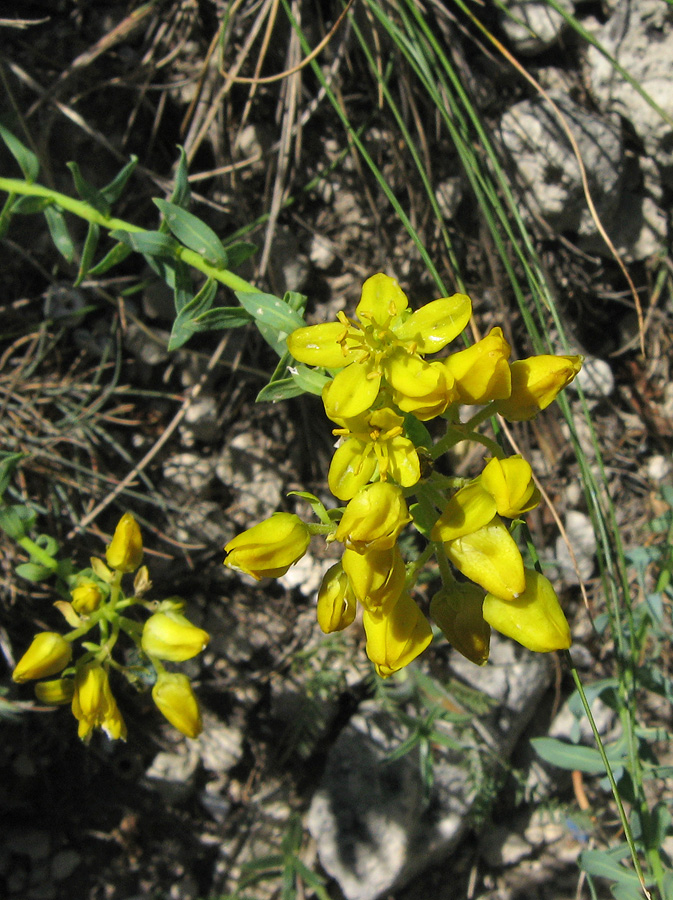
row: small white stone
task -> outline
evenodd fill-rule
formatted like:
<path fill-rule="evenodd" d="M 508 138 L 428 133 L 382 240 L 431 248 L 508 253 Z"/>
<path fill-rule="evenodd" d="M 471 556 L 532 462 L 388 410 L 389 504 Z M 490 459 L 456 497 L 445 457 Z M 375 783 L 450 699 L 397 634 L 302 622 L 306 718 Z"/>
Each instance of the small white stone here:
<path fill-rule="evenodd" d="M 649 479 L 656 483 L 669 479 L 673 470 L 673 457 L 660 454 L 650 457 L 646 465 L 646 474 Z"/>
<path fill-rule="evenodd" d="M 614 389 L 614 377 L 609 363 L 604 360 L 594 357 L 587 357 L 574 381 L 570 383 L 569 388 L 576 391 L 578 383 L 587 397 L 598 399 L 608 397 Z"/>

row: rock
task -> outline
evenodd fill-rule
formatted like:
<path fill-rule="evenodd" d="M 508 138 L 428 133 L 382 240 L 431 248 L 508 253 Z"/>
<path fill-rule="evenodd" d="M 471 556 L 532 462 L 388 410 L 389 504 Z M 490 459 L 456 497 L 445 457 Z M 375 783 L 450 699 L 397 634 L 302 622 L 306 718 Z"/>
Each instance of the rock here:
<path fill-rule="evenodd" d="M 614 13 L 595 37 L 603 48 L 617 61 L 669 117 L 673 117 L 673 93 L 670 88 L 670 61 L 673 54 L 673 7 L 660 0 L 622 0 L 615 8 Z M 627 120 L 643 143 L 646 155 L 656 160 L 663 176 L 669 185 L 673 184 L 673 126 L 662 117 L 615 68 L 596 47 L 590 46 L 587 52 L 588 77 L 592 93 L 602 109 L 609 113 L 617 113 Z"/>
<path fill-rule="evenodd" d="M 579 743 L 594 747 L 595 739 L 589 721 L 579 703 L 579 698 L 575 696 L 573 704 L 566 700 L 550 726 L 548 736 L 573 743 Z M 617 713 L 597 696 L 591 703 L 591 708 L 598 731 L 602 738 L 606 738 L 615 727 Z"/>
<path fill-rule="evenodd" d="M 445 221 L 450 221 L 456 213 L 464 192 L 463 179 L 459 176 L 454 176 L 444 180 L 438 184 L 435 190 L 435 198 L 442 216 Z"/>
<path fill-rule="evenodd" d="M 198 749 L 204 769 L 210 772 L 221 774 L 230 770 L 240 761 L 243 755 L 243 735 L 240 729 L 228 726 L 218 721 L 215 717 L 206 715 L 204 721 L 204 730 L 198 739 Z"/>
<path fill-rule="evenodd" d="M 515 50 L 523 55 L 534 55 L 547 49 L 557 42 L 566 24 L 562 15 L 548 4 L 539 0 L 523 0 L 519 2 L 512 0 L 506 0 L 499 10 L 501 26 Z M 574 7 L 572 0 L 560 0 L 559 4 L 567 13 L 573 13 Z"/>
<path fill-rule="evenodd" d="M 590 578 L 593 572 L 597 545 L 595 532 L 590 518 L 584 513 L 574 510 L 570 510 L 566 513 L 564 525 L 567 539 L 573 550 L 575 557 L 573 561 L 563 536 L 559 535 L 556 540 L 555 547 L 556 564 L 560 575 L 567 584 L 575 585 Z"/>
<path fill-rule="evenodd" d="M 218 403 L 214 396 L 202 395 L 189 405 L 180 426 L 180 432 L 184 443 L 191 446 L 195 439 L 204 443 L 213 443 L 221 434 L 219 419 Z"/>
<path fill-rule="evenodd" d="M 583 237 L 596 237 L 597 230 L 586 202 L 579 165 L 571 144 L 555 113 L 542 98 L 520 101 L 507 111 L 501 119 L 500 132 L 519 190 L 523 215 L 530 221 L 540 217 L 555 232 L 572 231 Z M 618 117 L 601 117 L 582 108 L 561 94 L 551 94 L 572 132 L 585 167 L 591 195 L 599 218 L 604 223 L 612 221 L 618 207 L 624 166 L 624 154 Z"/>
<path fill-rule="evenodd" d="M 646 473 L 648 478 L 656 484 L 669 480 L 673 471 L 673 462 L 670 457 L 658 454 L 651 457 L 646 464 Z"/>
<path fill-rule="evenodd" d="M 195 786 L 195 775 L 199 762 L 199 748 L 195 741 L 182 741 L 173 752 L 165 751 L 158 752 L 145 774 L 144 781 L 146 785 L 160 792 L 166 801 L 170 803 L 182 802 L 191 794 Z"/>
<path fill-rule="evenodd" d="M 326 569 L 330 567 L 325 565 L 325 560 L 316 558 L 308 551 L 297 563 L 290 567 L 286 574 L 276 580 L 288 590 L 296 588 L 306 597 L 316 596 Z"/>
<path fill-rule="evenodd" d="M 318 234 L 314 234 L 312 238 L 309 250 L 309 259 L 313 266 L 321 271 L 325 271 L 331 268 L 337 257 L 334 243 L 322 235 Z"/>
<path fill-rule="evenodd" d="M 495 634 L 490 662 L 482 669 L 452 654 L 451 662 L 455 677 L 482 690 L 496 702 L 492 711 L 478 721 L 479 742 L 486 741 L 488 753 L 482 755 L 469 748 L 475 739 L 454 723 L 442 722 L 442 732 L 466 748 L 459 751 L 435 747 L 432 785 L 428 796 L 415 750 L 397 759 L 388 757 L 410 733 L 395 714 L 377 701 L 366 701 L 338 737 L 329 754 L 322 781 L 313 798 L 308 816 L 308 827 L 316 841 L 322 866 L 337 881 L 347 900 L 374 900 L 407 883 L 413 876 L 440 858 L 445 858 L 469 827 L 469 813 L 480 797 L 480 785 L 487 784 L 510 753 L 550 680 L 550 661 L 545 655 L 534 655 Z"/>
<path fill-rule="evenodd" d="M 577 393 L 577 385 L 581 386 L 584 393 L 588 398 L 601 399 L 609 397 L 614 388 L 614 376 L 609 363 L 604 360 L 594 357 L 586 357 L 579 373 L 574 381 L 568 387 Z"/>
<path fill-rule="evenodd" d="M 181 492 L 188 493 L 190 497 L 207 498 L 212 484 L 215 479 L 214 465 L 207 459 L 193 453 L 179 453 L 169 457 L 163 464 L 163 473 L 164 479 Z"/>
<path fill-rule="evenodd" d="M 270 516 L 278 508 L 281 498 L 283 479 L 276 461 L 270 457 L 268 438 L 251 428 L 247 431 L 235 436 L 224 449 L 216 466 L 217 477 L 228 487 L 236 491 L 237 505 L 229 512 L 235 523 L 246 528 Z"/>

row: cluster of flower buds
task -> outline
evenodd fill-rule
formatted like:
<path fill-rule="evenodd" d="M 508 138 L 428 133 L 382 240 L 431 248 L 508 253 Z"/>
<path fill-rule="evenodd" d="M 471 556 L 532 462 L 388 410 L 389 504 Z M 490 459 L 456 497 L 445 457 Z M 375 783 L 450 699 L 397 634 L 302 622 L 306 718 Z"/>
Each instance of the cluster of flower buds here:
<path fill-rule="evenodd" d="M 321 524 L 306 523 L 292 513 L 279 513 L 234 538 L 225 547 L 225 565 L 258 578 L 281 576 L 306 553 L 312 534 L 343 543 L 343 556 L 324 576 L 317 599 L 317 620 L 326 634 L 351 625 L 361 604 L 367 654 L 381 677 L 387 677 L 416 658 L 432 640 L 431 624 L 411 594 L 422 567 L 434 556 L 443 586 L 431 601 L 429 614 L 457 650 L 480 666 L 488 659 L 491 626 L 534 651 L 546 652 L 570 647 L 570 630 L 550 581 L 525 565 L 506 519 L 517 520 L 540 502 L 530 466 L 521 456 L 506 457 L 499 446 L 475 429 L 495 412 L 512 422 L 531 419 L 548 406 L 581 369 L 582 357 L 543 355 L 509 363 L 510 348 L 499 327 L 468 348 L 441 358 L 425 359 L 447 347 L 465 328 L 472 313 L 470 297 L 461 293 L 429 303 L 413 313 L 396 280 L 379 273 L 365 282 L 354 320 L 339 312 L 336 322 L 299 328 L 288 337 L 288 350 L 298 362 L 323 368 L 330 375 L 321 394 L 327 416 L 338 426 L 333 432 L 339 439 L 328 473 L 329 490 L 347 506 L 328 511 L 314 496 L 305 493 Z M 462 440 L 484 444 L 490 455 L 479 477 L 470 481 L 441 474 L 433 463 Z M 418 559 L 406 564 L 397 539 L 410 522 L 428 541 Z M 447 431 L 433 442 L 424 422 L 441 416 Z M 482 407 L 461 422 L 460 407 Z"/>
<path fill-rule="evenodd" d="M 164 663 L 188 660 L 202 651 L 210 641 L 208 633 L 192 624 L 181 612 L 184 604 L 178 597 L 156 602 L 143 599 L 151 585 L 147 567 L 142 565 L 143 547 L 140 529 L 131 513 L 125 513 L 117 525 L 113 538 L 106 551 L 106 562 L 92 557 L 90 567 L 72 576 L 69 601 L 61 600 L 55 604 L 72 630 L 66 633 L 40 632 L 14 669 L 13 679 L 18 682 L 40 679 L 35 686 L 36 697 L 43 703 L 53 705 L 70 705 L 78 724 L 78 736 L 88 742 L 95 728 L 101 728 L 111 739 L 125 739 L 127 730 L 110 686 L 110 669 L 126 677 L 129 682 L 139 685 L 153 682 L 152 697 L 157 707 L 170 723 L 188 737 L 196 737 L 202 730 L 200 707 L 186 675 L 166 670 Z M 127 666 L 113 655 L 120 633 L 127 634 L 137 649 L 141 663 Z M 141 607 L 151 613 L 143 624 L 127 616 L 130 607 Z M 126 596 L 122 589 L 123 575 L 135 573 L 132 596 Z M 73 663 L 73 647 L 76 641 L 85 637 L 82 655 Z M 97 629 L 98 641 L 93 640 Z"/>

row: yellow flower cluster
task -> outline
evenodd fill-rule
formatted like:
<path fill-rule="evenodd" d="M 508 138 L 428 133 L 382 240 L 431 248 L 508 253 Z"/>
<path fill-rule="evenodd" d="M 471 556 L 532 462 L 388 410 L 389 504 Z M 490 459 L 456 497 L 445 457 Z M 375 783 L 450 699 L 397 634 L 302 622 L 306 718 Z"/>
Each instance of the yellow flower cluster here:
<path fill-rule="evenodd" d="M 208 633 L 192 624 L 180 611 L 184 603 L 176 598 L 159 602 L 142 599 L 151 586 L 146 566 L 142 566 L 143 547 L 140 529 L 131 513 L 124 513 L 106 550 L 106 563 L 93 557 L 90 568 L 74 576 L 69 600 L 55 603 L 72 629 L 69 633 L 40 632 L 14 669 L 13 680 L 22 682 L 59 675 L 57 679 L 38 681 L 34 690 L 39 701 L 51 705 L 69 705 L 78 723 L 78 736 L 88 742 L 95 728 L 100 728 L 112 739 L 126 739 L 127 729 L 110 686 L 110 669 L 115 670 L 133 682 L 153 680 L 152 697 L 157 707 L 169 722 L 188 737 L 195 738 L 203 729 L 199 706 L 187 675 L 166 671 L 164 661 L 179 662 L 195 657 L 210 642 Z M 120 632 L 126 633 L 138 648 L 146 665 L 128 667 L 112 657 Z M 152 613 L 143 625 L 125 615 L 131 606 L 140 606 Z M 122 591 L 122 576 L 135 572 L 133 595 L 128 598 Z M 72 665 L 74 641 L 87 635 L 84 652 Z M 99 643 L 91 641 L 94 627 L 101 633 Z"/>
<path fill-rule="evenodd" d="M 298 362 L 323 368 L 330 375 L 322 394 L 326 415 L 338 426 L 333 432 L 339 439 L 328 473 L 329 488 L 346 507 L 327 511 L 317 499 L 307 496 L 321 519 L 320 525 L 306 524 L 295 514 L 279 513 L 234 538 L 226 546 L 226 565 L 257 578 L 281 576 L 304 555 L 313 533 L 343 543 L 343 558 L 326 572 L 318 594 L 317 619 L 324 633 L 342 630 L 354 621 L 359 603 L 366 637 L 366 651 L 380 676 L 387 677 L 416 658 L 432 640 L 432 626 L 410 593 L 423 563 L 435 557 L 444 585 L 431 602 L 430 615 L 457 650 L 479 665 L 487 662 L 491 626 L 534 651 L 545 652 L 570 647 L 570 630 L 550 581 L 526 566 L 506 520 L 516 520 L 540 502 L 530 465 L 520 456 L 506 458 L 498 446 L 474 429 L 495 412 L 512 421 L 529 420 L 548 406 L 581 369 L 582 357 L 543 355 L 509 363 L 510 348 L 499 327 L 468 348 L 442 357 L 426 358 L 445 349 L 463 330 L 471 317 L 471 298 L 461 293 L 434 301 L 413 312 L 396 280 L 379 273 L 366 281 L 353 320 L 340 312 L 337 322 L 299 328 L 288 337 L 288 350 Z M 432 464 L 445 452 L 465 439 L 483 443 L 492 453 L 478 478 L 469 481 L 440 474 Z M 406 565 L 397 539 L 410 522 L 430 541 L 419 562 Z M 434 443 L 422 422 L 442 417 L 447 432 Z M 483 407 L 462 423 L 461 406 Z M 417 502 L 410 508 L 407 501 L 413 494 Z M 453 569 L 468 580 L 459 582 Z"/>

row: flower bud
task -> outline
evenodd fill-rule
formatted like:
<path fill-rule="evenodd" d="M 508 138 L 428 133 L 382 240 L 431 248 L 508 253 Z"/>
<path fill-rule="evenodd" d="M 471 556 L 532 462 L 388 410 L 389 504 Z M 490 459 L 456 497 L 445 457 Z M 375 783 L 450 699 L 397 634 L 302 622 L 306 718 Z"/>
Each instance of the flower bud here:
<path fill-rule="evenodd" d="M 100 605 L 103 595 L 99 585 L 93 582 L 87 581 L 76 586 L 71 592 L 72 602 L 72 606 L 76 613 L 83 615 L 88 615 L 95 611 Z"/>
<path fill-rule="evenodd" d="M 523 563 L 519 549 L 504 523 L 495 515 L 491 522 L 478 530 L 463 537 L 444 543 L 444 548 L 449 559 L 464 576 L 478 584 L 486 590 L 506 600 L 512 600 L 525 590 L 525 579 Z"/>
<path fill-rule="evenodd" d="M 40 702 L 52 705 L 61 705 L 70 703 L 72 701 L 74 689 L 74 680 L 71 678 L 61 678 L 54 680 L 44 681 L 36 683 L 34 690 L 37 698 Z"/>
<path fill-rule="evenodd" d="M 384 616 L 374 615 L 365 609 L 363 616 L 363 623 L 367 639 L 366 650 L 368 657 L 374 663 L 378 675 L 385 678 L 409 664 L 414 659 L 429 645 L 432 639 L 431 626 L 408 592 L 404 591 L 390 613 Z"/>
<path fill-rule="evenodd" d="M 494 498 L 499 515 L 509 518 L 515 518 L 537 506 L 540 500 L 540 493 L 535 485 L 530 464 L 520 456 L 514 456 L 502 460 L 495 458 L 489 461 L 479 477 L 479 484 Z"/>
<path fill-rule="evenodd" d="M 169 722 L 183 734 L 190 738 L 195 738 L 202 732 L 202 721 L 199 705 L 187 676 L 181 673 L 173 673 L 163 672 L 158 675 L 157 680 L 152 690 L 152 697 L 157 707 Z"/>
<path fill-rule="evenodd" d="M 403 412 L 410 412 L 419 420 L 426 421 L 443 413 L 449 405 L 456 399 L 457 395 L 454 389 L 453 377 L 441 361 L 428 362 L 417 356 L 411 355 L 400 349 L 383 362 L 387 380 L 393 389 L 393 400 Z"/>
<path fill-rule="evenodd" d="M 510 348 L 499 327 L 494 327 L 486 337 L 467 348 L 447 357 L 444 364 L 455 380 L 455 387 L 461 404 L 484 404 L 490 401 L 509 398 L 511 390 L 511 379 L 509 362 Z"/>
<path fill-rule="evenodd" d="M 487 594 L 483 607 L 484 619 L 494 628 L 534 652 L 547 652 L 569 648 L 571 644 L 571 636 L 570 629 L 553 587 L 547 578 L 533 570 L 525 569 L 526 590 L 514 600 L 504 600 L 492 594 Z"/>
<path fill-rule="evenodd" d="M 405 585 L 406 571 L 403 558 L 397 545 L 389 549 L 381 550 L 372 549 L 362 554 L 348 548 L 344 551 L 342 564 L 356 599 L 371 613 L 377 615 L 387 615 L 399 598 Z"/>
<path fill-rule="evenodd" d="M 442 514 L 433 527 L 431 534 L 431 541 L 445 541 L 454 540 L 468 534 L 475 532 L 491 521 L 496 513 L 496 504 L 493 498 L 479 483 L 475 481 L 458 490 L 448 502 Z"/>
<path fill-rule="evenodd" d="M 95 661 L 81 667 L 75 675 L 72 708 L 73 714 L 78 721 L 78 736 L 83 740 L 88 741 L 94 728 L 99 727 L 112 739 L 120 739 L 125 740 L 127 732 L 125 724 L 110 688 L 107 672 Z"/>
<path fill-rule="evenodd" d="M 348 578 L 341 563 L 335 563 L 324 575 L 318 592 L 317 609 L 317 619 L 320 627 L 325 634 L 342 630 L 353 622 L 356 612 L 356 601 Z"/>
<path fill-rule="evenodd" d="M 249 575 L 258 580 L 264 577 L 280 577 L 305 554 L 310 542 L 310 533 L 307 525 L 296 515 L 282 512 L 274 515 L 240 534 L 227 543 L 224 549 L 227 554 L 224 565 Z"/>
<path fill-rule="evenodd" d="M 67 666 L 72 657 L 72 646 L 61 634 L 54 632 L 40 632 L 33 640 L 30 646 L 15 668 L 12 677 L 15 682 L 23 682 L 59 673 Z"/>
<path fill-rule="evenodd" d="M 402 491 L 399 487 L 388 482 L 376 482 L 361 489 L 348 504 L 336 531 L 336 539 L 343 542 L 347 548 L 363 553 L 371 549 L 383 550 L 392 548 L 400 532 L 411 519 Z"/>
<path fill-rule="evenodd" d="M 149 655 L 162 659 L 177 662 L 191 659 L 203 650 L 211 639 L 207 632 L 193 625 L 187 618 L 176 612 L 158 612 L 151 616 L 145 623 L 142 634 L 141 645 L 144 652 Z"/>
<path fill-rule="evenodd" d="M 511 363 L 512 390 L 509 398 L 498 401 L 496 408 L 497 412 L 509 421 L 520 421 L 532 419 L 542 410 L 551 404 L 561 390 L 573 380 L 581 368 L 583 360 L 582 356 L 539 355 Z"/>
<path fill-rule="evenodd" d="M 135 571 L 141 565 L 143 554 L 142 536 L 138 524 L 132 515 L 127 512 L 121 518 L 116 528 L 111 542 L 106 551 L 106 559 L 109 566 L 113 569 L 126 573 Z"/>
<path fill-rule="evenodd" d="M 454 648 L 472 662 L 480 666 L 485 664 L 489 657 L 490 637 L 490 627 L 483 617 L 482 610 L 485 593 L 479 586 L 469 583 L 454 583 L 450 588 L 439 591 L 432 599 L 430 607 L 430 614 Z"/>

